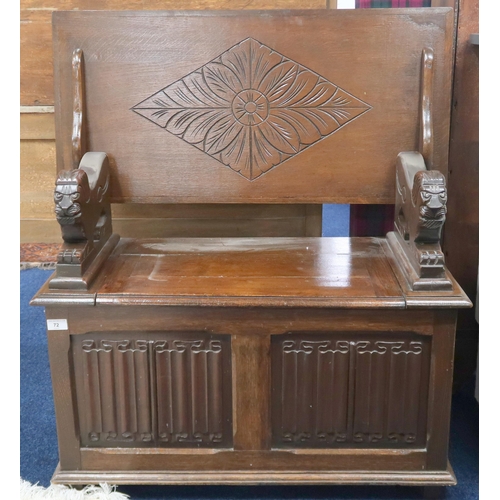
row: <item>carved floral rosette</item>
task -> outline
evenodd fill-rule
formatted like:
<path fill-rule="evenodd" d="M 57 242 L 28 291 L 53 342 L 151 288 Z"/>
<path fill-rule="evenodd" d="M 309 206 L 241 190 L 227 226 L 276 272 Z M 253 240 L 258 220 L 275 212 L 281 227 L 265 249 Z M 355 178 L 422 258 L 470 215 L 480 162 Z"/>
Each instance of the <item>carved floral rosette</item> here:
<path fill-rule="evenodd" d="M 247 38 L 203 66 L 152 95 L 131 109 L 137 113 L 204 152 L 248 179 L 253 180 L 339 129 L 372 107 L 314 72 L 291 60 L 252 38 Z"/>

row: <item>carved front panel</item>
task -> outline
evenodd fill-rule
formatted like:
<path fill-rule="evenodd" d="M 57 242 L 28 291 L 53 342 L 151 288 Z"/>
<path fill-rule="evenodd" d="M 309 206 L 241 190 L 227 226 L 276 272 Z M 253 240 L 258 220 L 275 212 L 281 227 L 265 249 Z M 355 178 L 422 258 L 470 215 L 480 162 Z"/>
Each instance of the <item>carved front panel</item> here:
<path fill-rule="evenodd" d="M 82 441 L 92 446 L 106 443 L 108 445 L 136 442 L 150 443 L 152 439 L 151 414 L 148 350 L 147 342 L 143 340 L 113 340 L 107 339 L 85 339 L 80 343 L 81 365 L 81 388 L 82 396 L 80 408 Z"/>
<path fill-rule="evenodd" d="M 228 447 L 232 441 L 229 342 L 228 337 L 202 334 L 148 332 L 142 335 L 131 333 L 88 334 L 73 337 L 73 351 L 79 415 L 80 437 L 83 446 L 133 447 L 142 446 L 191 447 Z"/>
<path fill-rule="evenodd" d="M 158 439 L 163 443 L 197 446 L 204 443 L 216 446 L 229 441 L 228 434 L 225 429 L 223 406 L 223 382 L 222 343 L 218 340 L 198 340 L 192 341 L 169 340 L 154 342 L 156 369 L 156 377 L 158 400 Z"/>
<path fill-rule="evenodd" d="M 273 447 L 396 447 L 421 446 L 425 444 L 425 423 L 428 388 L 430 345 L 427 338 L 411 334 L 372 335 L 346 334 L 296 335 L 274 336 L 272 344 Z"/>

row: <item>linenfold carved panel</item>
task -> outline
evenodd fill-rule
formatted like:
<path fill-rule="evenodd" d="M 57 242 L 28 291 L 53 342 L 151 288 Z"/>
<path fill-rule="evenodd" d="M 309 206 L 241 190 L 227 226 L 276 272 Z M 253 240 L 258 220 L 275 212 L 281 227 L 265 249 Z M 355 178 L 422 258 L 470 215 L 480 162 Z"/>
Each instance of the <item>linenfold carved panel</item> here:
<path fill-rule="evenodd" d="M 273 383 L 273 445 L 277 447 L 394 447 L 425 444 L 425 422 L 428 388 L 430 346 L 428 339 L 410 334 L 385 335 L 341 334 L 296 335 L 274 336 L 272 369 Z"/>
<path fill-rule="evenodd" d="M 221 361 L 222 345 L 220 341 L 183 341 L 175 340 L 155 342 L 154 346 L 156 365 L 156 374 L 158 401 L 158 436 L 160 441 L 166 443 L 190 443 L 195 446 L 201 443 L 217 444 L 223 441 L 224 418 L 222 405 L 223 389 L 223 369 Z"/>
<path fill-rule="evenodd" d="M 133 334 L 87 334 L 73 339 L 73 352 L 76 360 L 75 365 L 81 440 L 83 446 L 115 446 L 218 447 L 231 445 L 232 440 L 231 421 L 230 366 L 229 342 L 227 337 L 202 334 L 187 335 L 167 333 L 150 333 L 140 336 Z"/>
<path fill-rule="evenodd" d="M 91 446 L 108 445 L 112 442 L 119 446 L 126 443 L 142 442 L 146 444 L 152 442 L 151 395 L 149 368 L 148 343 L 143 340 L 127 340 L 91 339 L 87 338 L 81 342 L 82 367 L 82 386 L 81 423 L 82 440 Z"/>
<path fill-rule="evenodd" d="M 204 152 L 248 179 L 253 180 L 322 139 L 328 136 L 369 110 L 371 106 L 309 69 L 251 38 L 247 38 L 203 66 L 152 95 L 131 109 L 137 113 Z"/>

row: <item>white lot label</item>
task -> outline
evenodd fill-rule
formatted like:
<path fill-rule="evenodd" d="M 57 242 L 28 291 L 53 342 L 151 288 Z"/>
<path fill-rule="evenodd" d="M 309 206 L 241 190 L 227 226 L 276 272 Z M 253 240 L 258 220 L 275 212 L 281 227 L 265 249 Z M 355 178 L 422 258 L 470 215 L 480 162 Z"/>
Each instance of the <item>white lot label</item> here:
<path fill-rule="evenodd" d="M 50 319 L 48 320 L 47 321 L 47 329 L 50 330 L 68 330 L 68 326 L 67 319 Z"/>

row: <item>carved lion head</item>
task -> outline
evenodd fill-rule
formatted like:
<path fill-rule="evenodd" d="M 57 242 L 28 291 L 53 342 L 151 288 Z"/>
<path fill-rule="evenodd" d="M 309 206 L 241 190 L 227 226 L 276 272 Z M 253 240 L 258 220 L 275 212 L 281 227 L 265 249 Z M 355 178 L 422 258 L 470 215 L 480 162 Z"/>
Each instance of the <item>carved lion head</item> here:
<path fill-rule="evenodd" d="M 414 204 L 419 208 L 420 218 L 427 221 L 431 224 L 435 222 L 440 222 L 444 221 L 446 213 L 447 192 L 444 175 L 437 171 L 420 171 L 415 176 L 412 194 Z"/>
<path fill-rule="evenodd" d="M 62 224 L 74 224 L 81 215 L 81 205 L 88 202 L 90 198 L 90 191 L 86 171 L 79 170 L 66 171 L 60 172 L 56 184 L 54 193 L 55 211 L 57 220 Z"/>

